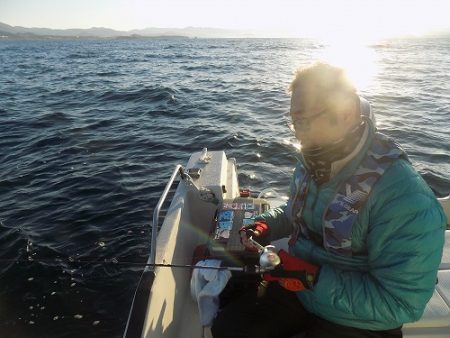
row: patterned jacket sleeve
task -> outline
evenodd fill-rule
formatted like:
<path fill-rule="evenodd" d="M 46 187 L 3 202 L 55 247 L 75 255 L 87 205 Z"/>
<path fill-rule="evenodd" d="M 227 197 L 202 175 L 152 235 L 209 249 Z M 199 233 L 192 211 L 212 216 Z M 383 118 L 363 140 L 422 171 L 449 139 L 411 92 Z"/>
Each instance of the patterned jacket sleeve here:
<path fill-rule="evenodd" d="M 296 188 L 295 179 L 299 174 L 301 163 L 299 162 L 296 167 L 290 184 L 290 191 L 289 198 L 288 202 L 284 204 L 279 207 L 271 209 L 264 213 L 256 217 L 257 221 L 259 219 L 265 220 L 268 224 L 270 229 L 270 236 L 271 240 L 274 240 L 289 236 L 293 232 L 292 226 L 292 222 L 290 214 L 292 199 L 295 194 Z"/>

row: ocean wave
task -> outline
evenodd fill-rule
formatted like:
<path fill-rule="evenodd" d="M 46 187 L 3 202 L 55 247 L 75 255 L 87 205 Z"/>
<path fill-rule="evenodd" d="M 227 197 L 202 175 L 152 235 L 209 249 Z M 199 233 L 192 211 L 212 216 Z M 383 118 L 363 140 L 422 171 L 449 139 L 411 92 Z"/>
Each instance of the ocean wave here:
<path fill-rule="evenodd" d="M 175 92 L 172 88 L 156 87 L 148 87 L 146 88 L 136 89 L 132 90 L 118 91 L 107 91 L 98 95 L 98 99 L 105 102 L 123 102 L 128 103 L 133 102 L 140 103 L 144 101 L 150 102 L 154 104 L 161 101 L 167 103 L 175 101 Z"/>

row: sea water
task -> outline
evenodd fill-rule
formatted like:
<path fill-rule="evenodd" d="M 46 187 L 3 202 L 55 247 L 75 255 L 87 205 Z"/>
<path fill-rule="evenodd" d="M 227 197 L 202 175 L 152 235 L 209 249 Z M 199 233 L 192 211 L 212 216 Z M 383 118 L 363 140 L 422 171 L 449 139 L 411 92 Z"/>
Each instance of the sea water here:
<path fill-rule="evenodd" d="M 0 41 L 0 259 L 0 337 L 121 337 L 142 268 L 126 262 L 145 263 L 149 253 L 152 212 L 175 165 L 186 163 L 191 153 L 206 147 L 211 150 L 225 150 L 228 156 L 237 158 L 240 184 L 255 189 L 271 188 L 282 195 L 286 194 L 299 146 L 285 123 L 284 117 L 289 107 L 288 85 L 297 67 L 319 59 L 331 60 L 346 67 L 357 83 L 361 94 L 370 101 L 377 117 L 379 130 L 397 140 L 408 153 L 414 165 L 437 194 L 442 196 L 450 193 L 450 39 L 416 39 L 392 40 L 373 45 L 355 46 L 330 45 L 311 40 L 267 39 L 157 39 L 111 40 L 68 40 Z"/>

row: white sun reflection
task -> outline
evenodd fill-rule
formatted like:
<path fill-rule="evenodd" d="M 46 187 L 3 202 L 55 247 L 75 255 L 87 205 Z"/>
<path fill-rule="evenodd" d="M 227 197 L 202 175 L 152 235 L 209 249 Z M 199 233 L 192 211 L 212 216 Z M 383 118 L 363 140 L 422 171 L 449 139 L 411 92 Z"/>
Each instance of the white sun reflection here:
<path fill-rule="evenodd" d="M 345 69 L 349 77 L 353 82 L 359 91 L 365 91 L 373 82 L 379 70 L 377 55 L 373 48 L 364 43 L 337 41 L 333 41 L 325 46 L 319 55 L 319 59 Z"/>

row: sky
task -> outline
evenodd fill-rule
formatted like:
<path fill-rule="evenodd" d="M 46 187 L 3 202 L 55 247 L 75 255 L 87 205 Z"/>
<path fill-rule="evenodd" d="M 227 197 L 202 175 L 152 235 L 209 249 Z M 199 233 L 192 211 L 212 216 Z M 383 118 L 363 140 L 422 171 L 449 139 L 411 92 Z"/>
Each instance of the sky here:
<path fill-rule="evenodd" d="M 438 29 L 450 27 L 450 1 L 446 0 L 271 0 L 0 0 L 0 22 L 14 26 L 55 28 L 60 29 L 75 28 L 105 27 L 120 30 L 140 29 L 149 27 L 180 28 L 191 26 L 236 29 L 257 29 L 303 37 L 316 37 L 333 40 L 345 37 L 368 40 L 408 34 L 417 35 Z"/>

